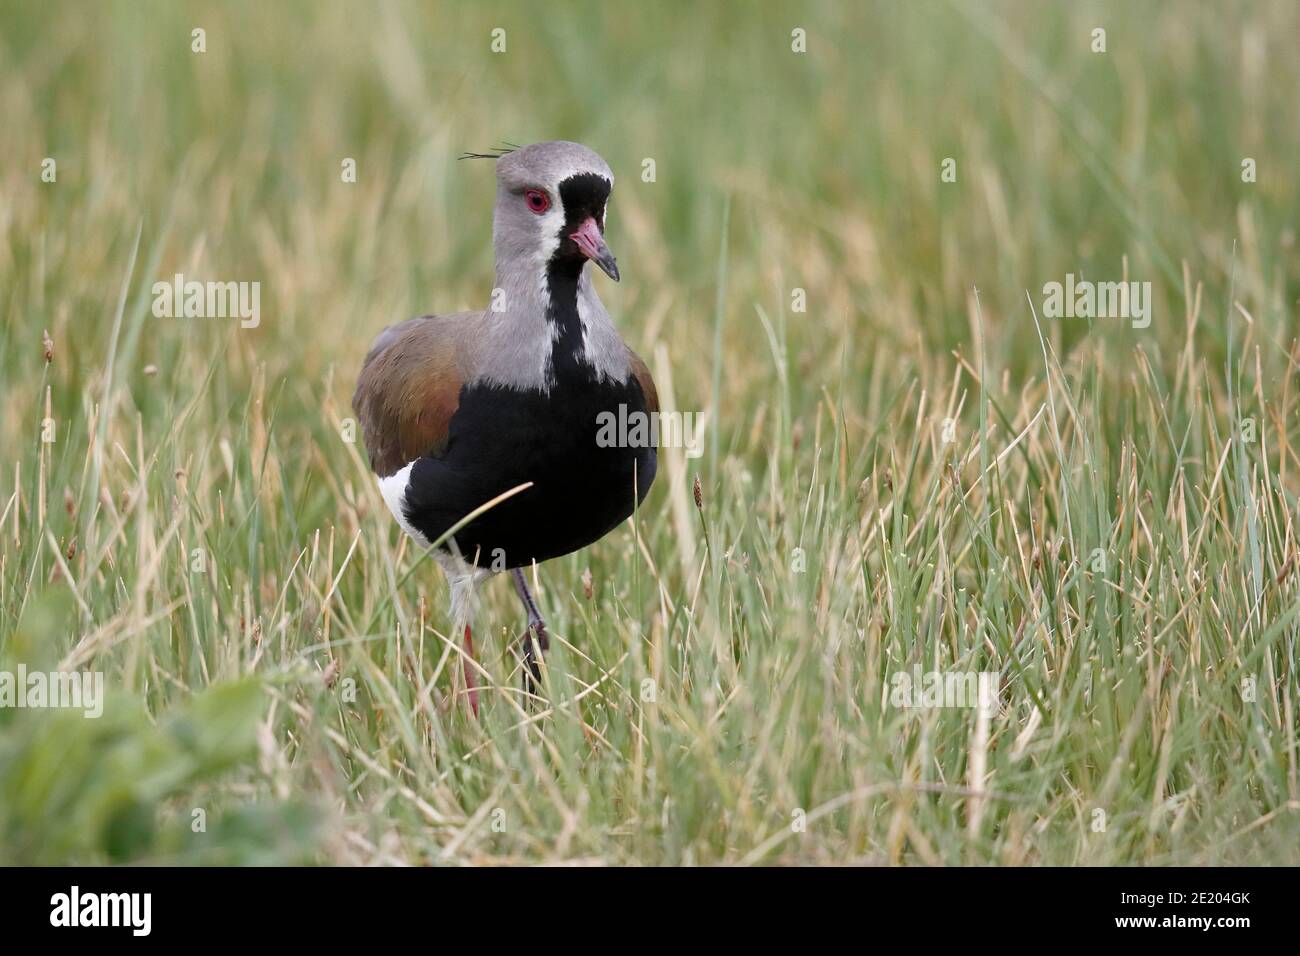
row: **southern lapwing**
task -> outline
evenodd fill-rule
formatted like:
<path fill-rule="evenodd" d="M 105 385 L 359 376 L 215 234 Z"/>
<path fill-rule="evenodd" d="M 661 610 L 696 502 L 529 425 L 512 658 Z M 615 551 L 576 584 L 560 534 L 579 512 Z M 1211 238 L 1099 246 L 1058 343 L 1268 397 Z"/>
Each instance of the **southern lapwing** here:
<path fill-rule="evenodd" d="M 659 411 L 656 389 L 645 363 L 625 344 L 594 289 L 589 260 L 617 282 L 620 272 L 603 236 L 613 175 L 602 157 L 580 144 L 560 140 L 471 157 L 495 159 L 497 192 L 493 224 L 496 279 L 489 306 L 481 311 L 417 317 L 382 330 L 365 359 L 352 400 L 383 498 L 404 531 L 426 549 L 473 511 L 522 485 L 528 485 L 460 527 L 434 553 L 450 584 L 453 633 L 464 632 L 466 681 L 472 712 L 479 712 L 471 658 L 475 585 L 492 572 L 510 570 L 529 619 L 523 642 L 524 688 L 531 693 L 539 676 L 538 655 L 548 647 L 548 634 L 522 568 L 586 547 L 626 520 L 648 491 L 658 466 L 655 447 L 610 440 L 597 424 L 603 413 L 639 417 Z"/>

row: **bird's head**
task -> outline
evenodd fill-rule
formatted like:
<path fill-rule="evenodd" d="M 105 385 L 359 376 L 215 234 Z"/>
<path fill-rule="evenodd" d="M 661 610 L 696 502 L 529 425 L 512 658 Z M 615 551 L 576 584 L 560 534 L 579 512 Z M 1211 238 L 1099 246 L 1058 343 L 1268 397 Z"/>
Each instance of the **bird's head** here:
<path fill-rule="evenodd" d="M 578 274 L 588 259 L 616 281 L 620 278 L 616 260 L 604 240 L 607 205 L 614 178 L 607 163 L 591 149 L 573 142 L 555 141 L 532 144 L 495 154 L 498 188 L 494 220 L 494 242 L 498 264 L 535 261 L 546 271 L 553 268 Z"/>

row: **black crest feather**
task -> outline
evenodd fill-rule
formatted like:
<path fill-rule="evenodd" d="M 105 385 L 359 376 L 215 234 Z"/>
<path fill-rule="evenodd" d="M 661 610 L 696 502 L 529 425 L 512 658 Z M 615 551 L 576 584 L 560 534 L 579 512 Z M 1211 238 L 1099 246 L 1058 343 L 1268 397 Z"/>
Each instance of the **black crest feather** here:
<path fill-rule="evenodd" d="M 493 147 L 491 151 L 482 153 L 478 152 L 466 152 L 459 156 L 457 160 L 472 159 L 487 159 L 496 160 L 520 147 L 516 144 L 507 142 L 503 142 L 501 146 Z"/>

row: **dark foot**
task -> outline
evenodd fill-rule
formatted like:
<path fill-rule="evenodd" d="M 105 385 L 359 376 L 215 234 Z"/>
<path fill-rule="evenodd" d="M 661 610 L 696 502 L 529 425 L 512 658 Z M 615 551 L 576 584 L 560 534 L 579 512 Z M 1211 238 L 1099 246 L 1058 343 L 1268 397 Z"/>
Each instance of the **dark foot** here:
<path fill-rule="evenodd" d="M 528 627 L 522 640 L 524 669 L 523 680 L 523 690 L 530 695 L 536 695 L 540 681 L 540 657 L 549 647 L 549 637 L 545 624 L 527 585 L 526 579 L 521 569 L 513 569 L 512 573 L 517 591 L 528 615 Z"/>
<path fill-rule="evenodd" d="M 530 621 L 522 640 L 524 665 L 523 688 L 527 694 L 536 695 L 541 679 L 540 668 L 541 655 L 549 648 L 549 636 L 546 630 L 544 621 L 539 618 L 535 621 Z"/>

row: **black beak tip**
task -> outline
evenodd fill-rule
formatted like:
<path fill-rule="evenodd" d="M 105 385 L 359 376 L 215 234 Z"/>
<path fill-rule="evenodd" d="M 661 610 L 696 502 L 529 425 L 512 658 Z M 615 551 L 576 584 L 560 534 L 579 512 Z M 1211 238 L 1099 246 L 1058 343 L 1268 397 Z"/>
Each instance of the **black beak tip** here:
<path fill-rule="evenodd" d="M 606 260 L 601 260 L 597 263 L 602 270 L 612 279 L 617 283 L 620 279 L 620 273 L 615 259 L 611 257 Z"/>

